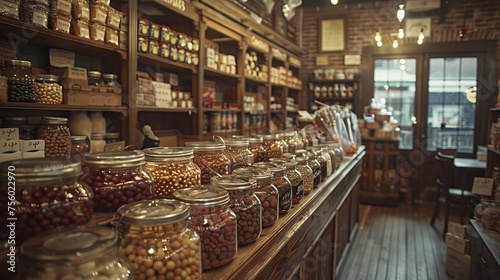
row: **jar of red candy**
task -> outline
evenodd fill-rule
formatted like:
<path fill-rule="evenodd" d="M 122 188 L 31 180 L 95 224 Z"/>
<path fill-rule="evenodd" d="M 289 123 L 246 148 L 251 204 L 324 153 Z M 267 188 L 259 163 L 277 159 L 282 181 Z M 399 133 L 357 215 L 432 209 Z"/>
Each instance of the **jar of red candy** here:
<path fill-rule="evenodd" d="M 153 198 L 154 194 L 153 183 L 153 177 L 145 170 L 145 154 L 141 151 L 124 151 L 120 152 L 106 152 L 87 154 L 85 157 L 86 164 L 89 169 L 82 179 L 93 190 L 96 210 L 105 211 L 115 211 L 121 206 L 131 202 Z"/>
<path fill-rule="evenodd" d="M 5 206 L 0 208 L 1 224 L 0 233 L 12 235 L 8 224 L 15 223 L 15 237 L 22 240 L 45 231 L 82 224 L 90 220 L 94 213 L 93 194 L 91 189 L 81 184 L 78 178 L 81 174 L 81 163 L 75 159 L 53 158 L 38 158 L 34 159 L 24 159 L 5 162 L 0 165 L 0 204 Z"/>

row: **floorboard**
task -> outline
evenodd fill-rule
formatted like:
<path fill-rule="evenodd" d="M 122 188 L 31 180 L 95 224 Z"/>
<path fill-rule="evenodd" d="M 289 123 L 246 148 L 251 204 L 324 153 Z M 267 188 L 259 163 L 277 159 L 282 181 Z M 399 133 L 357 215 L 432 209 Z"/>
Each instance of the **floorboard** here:
<path fill-rule="evenodd" d="M 351 245 L 342 269 L 339 273 L 337 279 L 344 280 L 358 279 L 363 280 L 371 279 L 380 280 L 399 280 L 404 279 L 413 280 L 417 279 L 430 280 L 446 280 L 445 265 L 446 246 L 441 238 L 442 223 L 439 217 L 434 228 L 429 222 L 432 212 L 432 205 L 422 204 L 401 204 L 396 207 L 386 207 L 361 204 L 360 209 L 360 220 L 356 236 Z M 459 222 L 459 216 L 452 216 L 450 220 Z"/>

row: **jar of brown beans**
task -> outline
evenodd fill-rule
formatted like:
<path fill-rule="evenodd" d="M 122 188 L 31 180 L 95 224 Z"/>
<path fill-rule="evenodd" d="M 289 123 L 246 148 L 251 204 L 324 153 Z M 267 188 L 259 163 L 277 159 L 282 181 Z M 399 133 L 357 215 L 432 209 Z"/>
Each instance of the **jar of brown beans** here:
<path fill-rule="evenodd" d="M 317 147 L 309 147 L 307 150 L 312 153 L 314 154 L 316 160 L 319 162 L 320 166 L 320 171 L 321 177 L 320 182 L 322 182 L 326 179 L 327 175 L 327 170 L 326 159 L 323 155 L 321 151 L 321 148 Z"/>
<path fill-rule="evenodd" d="M 211 186 L 207 186 L 203 188 L 187 188 L 178 190 L 173 193 L 174 198 L 183 202 L 188 205 L 190 213 L 188 220 L 188 225 L 197 232 L 201 239 L 201 253 L 202 269 L 206 270 L 222 266 L 234 259 L 237 252 L 237 223 L 236 216 L 229 206 L 229 195 L 227 191 L 219 187 Z"/>
<path fill-rule="evenodd" d="M 254 163 L 262 162 L 266 161 L 267 156 L 266 154 L 266 150 L 264 147 L 263 142 L 263 138 L 261 137 L 253 137 L 251 138 L 247 138 L 248 142 L 249 140 L 250 149 L 253 155 L 254 161 Z"/>
<path fill-rule="evenodd" d="M 90 151 L 90 148 L 89 141 L 87 137 L 88 136 L 71 136 L 71 158 L 74 158 L 80 161 L 83 166 L 84 163 L 86 153 L 87 155 Z"/>
<path fill-rule="evenodd" d="M 326 160 L 327 177 L 328 176 L 330 176 L 334 170 L 334 162 L 335 158 L 334 157 L 332 162 L 332 158 L 329 152 L 329 148 L 326 145 L 326 143 L 323 143 L 319 145 L 321 153 Z"/>
<path fill-rule="evenodd" d="M 308 159 L 305 157 L 298 157 L 297 159 L 296 157 L 297 165 L 297 169 L 300 173 L 302 177 L 303 181 L 304 191 L 303 189 L 304 195 L 305 195 L 310 193 L 314 187 L 314 179 L 313 172 L 312 168 L 308 165 Z"/>
<path fill-rule="evenodd" d="M 298 203 L 301 201 L 304 194 L 304 186 L 303 179 L 301 174 L 297 168 L 297 162 L 295 161 L 288 161 L 284 163 L 285 168 L 286 168 L 285 172 L 285 176 L 290 180 L 292 187 L 292 203 Z"/>
<path fill-rule="evenodd" d="M 251 150 L 250 151 L 249 141 L 245 139 L 235 139 L 233 140 L 225 140 L 226 148 L 224 152 L 229 159 L 231 160 L 230 173 L 234 170 L 241 167 L 247 167 L 251 165 L 254 161 L 254 157 Z"/>
<path fill-rule="evenodd" d="M 289 147 L 287 142 L 285 138 L 285 134 L 283 133 L 280 133 L 276 134 L 276 140 L 278 141 L 278 145 L 280 146 L 283 153 L 285 153 L 289 152 Z"/>
<path fill-rule="evenodd" d="M 292 185 L 285 173 L 286 168 L 284 166 L 280 166 L 270 163 L 265 165 L 254 165 L 254 167 L 263 169 L 268 170 L 273 174 L 271 182 L 277 189 L 279 194 L 279 203 L 278 201 L 279 209 L 279 214 L 283 215 L 287 213 L 291 210 L 292 204 Z"/>
<path fill-rule="evenodd" d="M 283 154 L 283 150 L 282 147 L 278 141 L 277 136 L 278 135 L 272 134 L 267 134 L 269 135 L 264 135 L 262 136 L 263 140 L 263 146 L 266 152 L 266 157 L 263 161 L 269 161 L 270 158 L 281 158 Z"/>
<path fill-rule="evenodd" d="M 230 174 L 229 173 L 231 161 L 224 153 L 225 145 L 221 143 L 212 142 L 206 141 L 208 142 L 186 142 L 185 146 L 193 149 L 194 155 L 193 162 L 200 168 L 201 172 L 201 185 L 210 184 L 210 180 L 213 176 Z"/>
<path fill-rule="evenodd" d="M 259 199 L 261 203 L 262 207 L 262 227 L 266 227 L 271 226 L 278 220 L 279 216 L 279 207 L 278 203 L 279 199 L 279 194 L 278 190 L 272 183 L 272 174 L 269 170 L 261 169 L 253 167 L 247 167 L 245 168 L 240 168 L 235 170 L 234 173 L 239 176 L 243 176 L 255 181 L 256 186 L 254 192 Z"/>
<path fill-rule="evenodd" d="M 118 230 L 121 235 L 118 256 L 129 261 L 133 279 L 190 279 L 194 280 L 202 278 L 200 239 L 198 235 L 188 224 L 189 211 L 187 206 L 182 202 L 170 199 L 153 199 L 133 202 L 119 208 L 117 212 L 118 220 Z"/>
<path fill-rule="evenodd" d="M 193 161 L 193 150 L 189 148 L 175 147 L 156 147 L 152 148 L 144 149 L 146 164 L 146 169 L 153 177 L 155 183 L 154 188 L 155 197 L 171 197 L 174 192 L 179 189 L 185 188 L 200 187 L 201 185 L 201 170 Z"/>
<path fill-rule="evenodd" d="M 313 152 L 309 153 L 309 152 L 303 157 L 306 157 L 308 161 L 308 166 L 310 166 L 313 172 L 313 177 L 314 179 L 313 184 L 314 188 L 318 187 L 321 182 L 321 166 L 319 162 L 319 161 L 316 160 L 316 157 Z"/>
<path fill-rule="evenodd" d="M 62 87 L 59 83 L 59 77 L 56 75 L 43 74 L 35 75 L 35 97 L 36 103 L 45 104 L 61 104 L 63 99 L 63 91 Z"/>
<path fill-rule="evenodd" d="M 322 144 L 320 144 L 327 148 L 326 149 L 328 153 L 330 156 L 332 164 L 332 173 L 339 168 L 339 159 L 337 159 L 337 155 L 335 152 L 335 146 L 333 142 L 327 141 L 326 143 Z"/>
<path fill-rule="evenodd" d="M 262 229 L 262 208 L 259 198 L 254 194 L 254 190 L 252 184 L 248 179 L 234 176 L 232 175 L 224 175 L 220 177 L 213 177 L 210 183 L 214 186 L 218 186 L 228 191 L 230 199 L 229 206 L 235 213 L 237 218 L 237 228 L 238 246 L 245 245 L 256 241 L 260 236 Z"/>
<path fill-rule="evenodd" d="M 38 138 L 45 140 L 45 157 L 56 157 L 71 158 L 71 136 L 69 127 L 67 126 L 68 118 L 50 117 L 43 117 L 42 120 L 41 125 L 38 129 Z"/>
<path fill-rule="evenodd" d="M 80 162 L 75 159 L 52 158 L 54 159 L 36 158 L 9 161 L 1 164 L 0 173 L 0 205 L 6 206 L 0 208 L 1 226 L 0 232 L 8 234 L 7 220 L 14 213 L 17 220 L 15 231 L 15 236 L 20 240 L 45 231 L 82 224 L 90 220 L 94 213 L 93 191 L 87 186 L 80 183 L 81 167 Z M 8 211 L 7 205 L 13 210 Z"/>
<path fill-rule="evenodd" d="M 121 152 L 105 152 L 89 154 L 85 155 L 85 162 L 89 170 L 82 178 L 83 182 L 90 186 L 94 193 L 95 209 L 102 211 L 114 211 L 123 205 L 136 201 L 153 198 L 154 194 L 153 183 L 153 178 L 145 169 L 145 157 L 142 151 L 125 151 Z"/>

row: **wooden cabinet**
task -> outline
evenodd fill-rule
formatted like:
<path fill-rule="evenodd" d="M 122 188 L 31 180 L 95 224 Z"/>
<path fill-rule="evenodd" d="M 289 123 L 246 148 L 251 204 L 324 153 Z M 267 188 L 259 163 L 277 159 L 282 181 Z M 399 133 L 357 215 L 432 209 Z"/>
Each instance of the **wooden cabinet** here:
<path fill-rule="evenodd" d="M 309 194 L 288 213 L 280 218 L 275 225 L 269 228 L 264 228 L 261 237 L 254 243 L 238 248 L 238 254 L 233 261 L 222 267 L 203 273 L 203 279 L 331 279 L 335 278 L 336 271 L 340 271 L 342 264 L 341 258 L 352 239 L 352 230 L 358 220 L 358 212 L 351 212 L 352 206 L 360 204 L 356 199 L 356 191 L 360 177 L 362 161 L 365 153 L 362 147 L 358 153 L 344 160 L 340 168 Z"/>
<path fill-rule="evenodd" d="M 484 230 L 480 224 L 475 220 L 470 220 L 471 226 L 470 236 L 471 244 L 471 275 L 470 280 L 490 280 L 497 279 L 500 274 L 500 236 L 498 233 Z"/>
<path fill-rule="evenodd" d="M 367 151 L 367 155 L 364 159 L 360 193 L 360 202 L 369 203 L 384 205 L 397 205 L 399 200 L 399 185 L 398 180 L 399 156 L 399 139 L 364 138 L 363 143 L 366 147 Z"/>
<path fill-rule="evenodd" d="M 314 100 L 330 105 L 338 104 L 344 106 L 349 105 L 353 109 L 357 107 L 356 101 L 359 97 L 359 80 L 310 80 L 308 83 L 308 87 L 310 99 L 310 103 L 313 108 L 315 108 Z"/>

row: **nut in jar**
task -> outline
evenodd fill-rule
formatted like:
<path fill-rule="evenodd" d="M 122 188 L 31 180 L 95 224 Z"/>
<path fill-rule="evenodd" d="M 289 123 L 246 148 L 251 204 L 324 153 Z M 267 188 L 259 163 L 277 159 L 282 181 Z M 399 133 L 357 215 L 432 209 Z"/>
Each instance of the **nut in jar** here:
<path fill-rule="evenodd" d="M 58 157 L 71 158 L 71 136 L 69 128 L 67 125 L 68 120 L 67 118 L 49 117 L 42 117 L 42 123 L 38 130 L 38 138 L 45 140 L 45 157 Z"/>
<path fill-rule="evenodd" d="M 155 183 L 154 191 L 155 193 L 155 197 L 171 197 L 176 190 L 186 188 L 201 187 L 201 171 L 199 167 L 193 163 L 193 150 L 188 148 L 170 147 L 156 147 L 154 148 L 148 148 L 144 150 L 146 158 L 146 170 L 153 176 Z"/>
<path fill-rule="evenodd" d="M 35 97 L 36 103 L 47 104 L 61 104 L 63 97 L 62 90 L 62 86 L 58 84 L 59 78 L 55 75 L 40 74 L 35 76 Z"/>
<path fill-rule="evenodd" d="M 200 168 L 201 172 L 201 184 L 209 184 L 211 178 L 218 175 L 222 175 L 229 174 L 230 160 L 223 152 L 225 148 L 224 144 L 206 141 L 207 142 L 186 142 L 185 145 L 193 149 L 194 155 L 193 162 Z"/>

